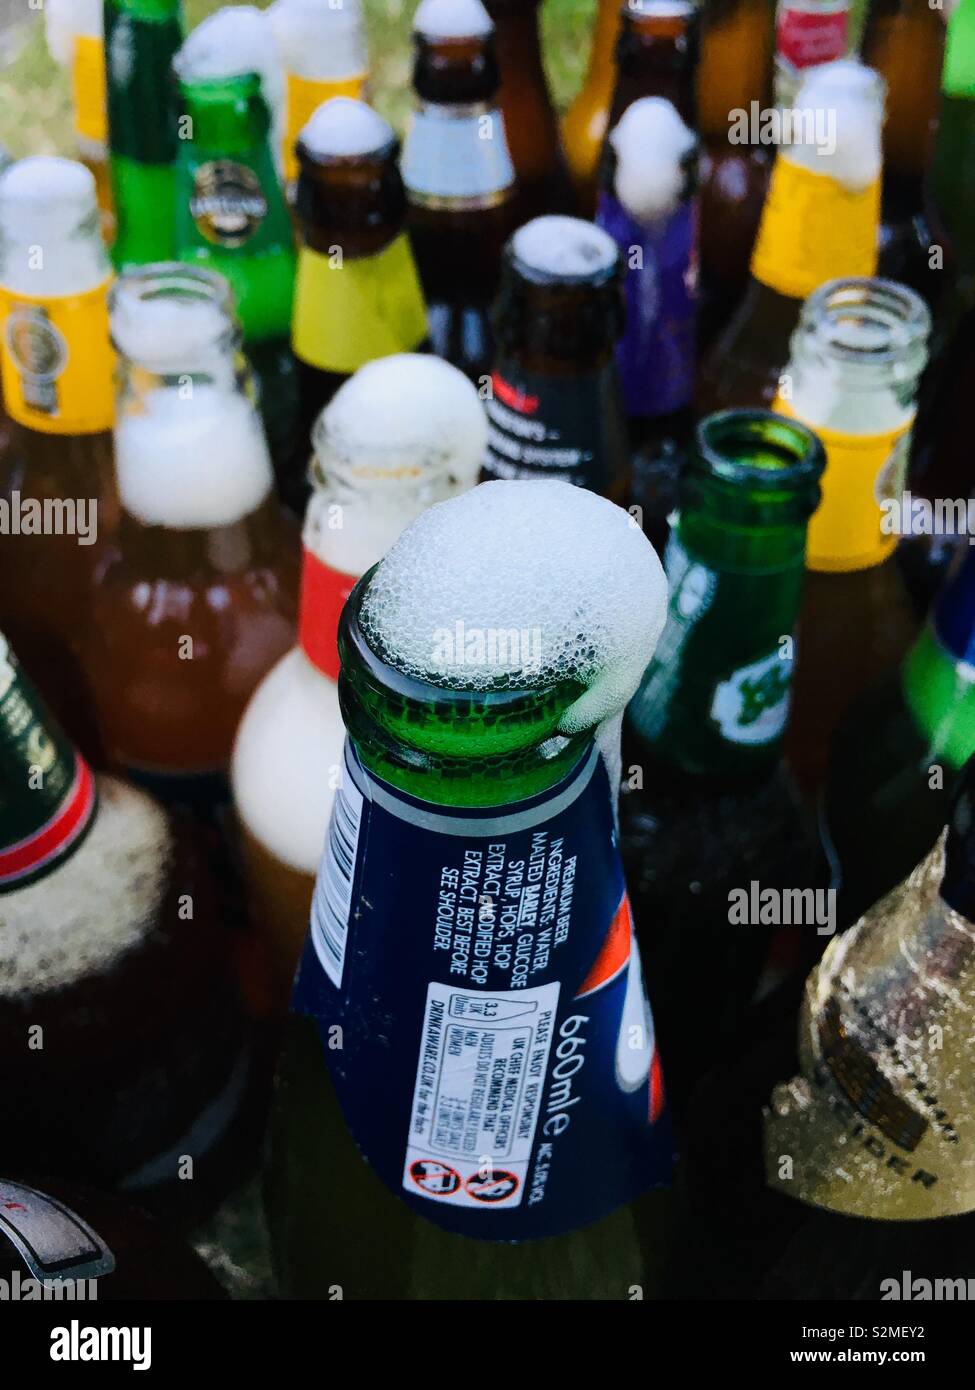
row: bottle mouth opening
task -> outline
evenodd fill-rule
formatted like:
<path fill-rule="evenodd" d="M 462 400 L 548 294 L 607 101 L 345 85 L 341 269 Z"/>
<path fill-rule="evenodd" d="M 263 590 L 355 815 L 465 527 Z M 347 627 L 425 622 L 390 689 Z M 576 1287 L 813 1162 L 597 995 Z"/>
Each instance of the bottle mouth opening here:
<path fill-rule="evenodd" d="M 530 283 L 545 286 L 600 286 L 613 280 L 619 274 L 620 260 L 617 244 L 603 229 L 577 218 L 562 216 L 547 216 L 535 219 L 518 229 L 506 245 L 506 259 L 520 277 Z"/>
<path fill-rule="evenodd" d="M 341 620 L 339 636 L 340 655 L 344 663 L 352 655 L 367 684 L 379 687 L 411 704 L 436 706 L 443 710 L 456 706 L 457 717 L 463 719 L 469 713 L 472 702 L 489 701 L 493 712 L 503 716 L 505 711 L 523 708 L 525 701 L 551 694 L 563 683 L 554 680 L 531 683 L 524 681 L 516 686 L 461 685 L 458 681 L 443 684 L 404 672 L 397 666 L 391 653 L 378 649 L 369 642 L 362 621 L 362 608 L 370 583 L 378 568 L 377 563 L 358 581 L 346 603 Z"/>
<path fill-rule="evenodd" d="M 190 370 L 194 361 L 221 356 L 237 347 L 240 337 L 232 288 L 222 274 L 176 262 L 162 262 L 125 270 L 117 279 L 108 294 L 112 343 L 121 356 L 157 371 Z"/>
<path fill-rule="evenodd" d="M 912 290 L 893 281 L 872 277 L 830 281 L 814 292 L 803 307 L 798 332 L 812 340 L 817 348 L 845 364 L 871 366 L 892 363 L 923 347 L 931 331 L 931 315 L 922 299 Z"/>
<path fill-rule="evenodd" d="M 726 483 L 757 488 L 764 492 L 788 492 L 817 481 L 826 466 L 823 445 L 813 431 L 801 423 L 764 409 L 739 409 L 719 412 L 700 421 L 695 432 L 696 449 L 691 460 L 692 472 L 707 474 Z"/>

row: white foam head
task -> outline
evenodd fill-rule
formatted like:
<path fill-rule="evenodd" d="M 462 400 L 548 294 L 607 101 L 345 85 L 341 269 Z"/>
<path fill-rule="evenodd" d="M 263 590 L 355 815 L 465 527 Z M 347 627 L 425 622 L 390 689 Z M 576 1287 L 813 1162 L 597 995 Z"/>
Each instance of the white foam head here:
<path fill-rule="evenodd" d="M 256 510 L 268 498 L 273 482 L 271 463 L 259 417 L 249 399 L 216 386 L 194 385 L 191 397 L 181 393 L 180 388 L 159 388 L 148 392 L 140 399 L 141 412 L 121 412 L 115 428 L 116 465 L 120 500 L 127 511 L 145 524 L 180 529 L 216 528 L 233 524 Z"/>
<path fill-rule="evenodd" d="M 614 188 L 619 201 L 629 214 L 640 222 L 653 222 L 672 211 L 678 204 L 686 180 L 683 162 L 696 143 L 696 136 L 686 125 L 671 102 L 663 97 L 640 98 L 629 107 L 609 137 L 617 158 Z"/>
<path fill-rule="evenodd" d="M 274 30 L 287 71 L 311 80 L 332 80 L 359 75 L 367 69 L 367 55 L 362 0 L 277 0 L 266 12 Z"/>
<path fill-rule="evenodd" d="M 569 734 L 594 727 L 617 717 L 636 689 L 664 624 L 668 588 L 654 548 L 625 511 L 590 491 L 553 481 L 489 482 L 423 513 L 404 533 L 377 569 L 365 596 L 361 616 L 365 635 L 403 671 L 422 680 L 474 689 L 489 689 L 503 676 L 511 687 L 542 688 L 563 680 L 580 681 L 587 688 L 564 714 L 561 729 Z M 440 633 L 454 632 L 459 621 L 465 631 L 537 632 L 532 662 L 501 670 L 495 660 L 443 669 Z"/>
<path fill-rule="evenodd" d="M 100 37 L 103 32 L 103 0 L 45 0 L 44 11 L 47 44 L 52 58 L 62 67 L 69 67 L 73 59 L 75 39 L 80 36 Z"/>
<path fill-rule="evenodd" d="M 807 139 L 808 131 L 787 152 L 789 159 L 817 172 L 827 174 L 852 192 L 862 191 L 879 177 L 882 165 L 881 141 L 885 84 L 877 72 L 854 59 L 842 59 L 835 62 L 815 66 L 807 70 L 795 100 L 795 111 L 808 113 L 818 133 L 813 140 Z"/>
<path fill-rule="evenodd" d="M 487 443 L 487 418 L 476 389 L 460 371 L 437 357 L 418 354 L 397 354 L 364 365 L 344 384 L 319 419 L 313 434 L 316 458 L 315 469 L 324 484 L 309 504 L 304 543 L 334 568 L 360 576 L 387 552 L 405 527 L 425 508 L 475 486 Z"/>
<path fill-rule="evenodd" d="M 159 804 L 136 787 L 107 776 L 98 777 L 99 803 L 91 829 L 79 847 L 51 874 L 8 895 L 0 896 L 0 998 L 40 995 L 66 988 L 79 980 L 104 976 L 118 959 L 140 947 L 158 925 L 158 917 L 168 885 L 173 845 L 167 818 Z"/>
<path fill-rule="evenodd" d="M 44 156 L 15 161 L 0 177 L 0 281 L 9 288 L 31 296 L 81 293 L 104 282 L 110 271 L 107 256 L 98 229 L 98 212 L 94 177 L 84 165 L 67 159 Z M 38 262 L 36 247 L 43 248 L 43 260 Z"/>
<path fill-rule="evenodd" d="M 174 68 L 179 78 L 188 82 L 226 79 L 252 72 L 258 74 L 264 99 L 268 106 L 272 121 L 271 141 L 272 151 L 277 157 L 283 136 L 286 89 L 284 65 L 273 28 L 264 12 L 251 5 L 224 6 L 191 31 L 174 59 Z"/>
<path fill-rule="evenodd" d="M 365 102 L 346 97 L 335 97 L 321 104 L 303 128 L 299 137 L 302 144 L 314 158 L 320 159 L 365 156 L 385 147 L 394 139 L 393 128 Z"/>
<path fill-rule="evenodd" d="M 586 278 L 597 271 L 608 270 L 618 259 L 618 249 L 614 240 L 604 231 L 591 222 L 568 216 L 548 215 L 534 219 L 523 226 L 512 236 L 511 247 L 515 257 L 522 267 L 543 275 L 566 280 Z"/>
<path fill-rule="evenodd" d="M 484 37 L 493 32 L 493 23 L 481 0 L 422 0 L 413 20 L 414 33 L 420 34 L 429 39 L 460 39 Z"/>
<path fill-rule="evenodd" d="M 239 331 L 233 314 L 230 288 L 221 276 L 175 264 L 137 269 L 119 277 L 111 298 L 112 338 L 123 360 L 164 380 L 149 386 L 139 378 L 137 398 L 129 401 L 129 373 L 125 379 L 115 431 L 116 464 L 120 499 L 128 512 L 146 524 L 191 530 L 229 525 L 253 512 L 265 500 L 272 487 L 272 469 L 263 430 L 251 400 L 236 389 L 235 366 Z"/>
<path fill-rule="evenodd" d="M 206 370 L 218 365 L 232 350 L 239 335 L 233 308 L 233 296 L 229 284 L 217 274 L 193 270 L 173 262 L 160 267 L 138 269 L 122 275 L 116 282 L 111 299 L 111 329 L 114 346 L 122 356 L 159 375 Z M 153 292 L 153 273 L 159 276 L 160 290 Z"/>

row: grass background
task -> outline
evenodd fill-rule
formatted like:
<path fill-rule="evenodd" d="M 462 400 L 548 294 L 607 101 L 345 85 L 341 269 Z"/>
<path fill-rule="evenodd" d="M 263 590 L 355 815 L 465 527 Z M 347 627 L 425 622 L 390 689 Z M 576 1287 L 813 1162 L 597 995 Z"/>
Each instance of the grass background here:
<path fill-rule="evenodd" d="M 72 154 L 69 79 L 50 59 L 46 48 L 42 15 L 31 7 L 31 0 L 0 0 L 0 142 L 15 156 L 44 153 Z M 367 19 L 375 105 L 395 125 L 402 128 L 410 103 L 410 27 L 419 0 L 364 0 Z M 555 99 L 560 108 L 568 104 L 580 84 L 588 60 L 591 26 L 598 0 L 545 0 L 542 13 L 546 62 Z M 186 21 L 190 28 L 221 6 L 221 0 L 185 0 Z M 266 8 L 271 0 L 258 0 L 259 8 Z"/>

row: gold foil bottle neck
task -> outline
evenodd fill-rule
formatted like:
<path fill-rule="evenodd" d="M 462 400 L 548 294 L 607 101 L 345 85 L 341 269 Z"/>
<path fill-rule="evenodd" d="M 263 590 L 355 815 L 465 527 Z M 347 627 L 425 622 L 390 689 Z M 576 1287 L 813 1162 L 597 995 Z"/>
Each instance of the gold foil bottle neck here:
<path fill-rule="evenodd" d="M 799 1024 L 800 1076 L 776 1087 L 764 1115 L 765 1173 L 772 1188 L 812 1205 L 873 1219 L 916 1220 L 963 1213 L 975 1209 L 975 925 L 945 903 L 939 892 L 944 872 L 945 836 L 905 882 L 874 906 L 850 931 L 834 939 L 809 978 Z"/>

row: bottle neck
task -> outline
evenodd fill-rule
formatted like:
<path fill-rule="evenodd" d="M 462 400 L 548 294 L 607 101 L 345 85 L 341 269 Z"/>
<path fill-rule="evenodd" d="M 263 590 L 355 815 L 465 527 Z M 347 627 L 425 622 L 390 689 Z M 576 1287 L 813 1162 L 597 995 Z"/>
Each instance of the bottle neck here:
<path fill-rule="evenodd" d="M 184 30 L 181 0 L 105 0 L 105 34 L 109 136 L 111 155 L 145 164 L 170 165 L 177 155 L 176 121 L 173 109 L 172 62 L 182 43 Z"/>
<path fill-rule="evenodd" d="M 902 674 L 904 698 L 916 724 L 926 742 L 932 762 L 944 761 L 952 771 L 959 772 L 975 749 L 975 554 L 969 551 L 937 600 L 932 616 L 906 660 Z"/>
<path fill-rule="evenodd" d="M 803 578 L 806 521 L 778 528 L 757 528 L 686 506 L 672 532 L 664 558 L 670 594 L 666 627 L 651 664 L 627 711 L 628 726 L 657 758 L 693 775 L 747 780 L 770 771 L 778 759 L 789 708 L 794 654 L 794 634 Z"/>
<path fill-rule="evenodd" d="M 850 47 L 850 0 L 789 0 L 779 0 L 776 16 L 775 98 L 778 106 L 790 106 L 794 103 L 805 69 L 844 58 Z"/>
<path fill-rule="evenodd" d="M 717 148 L 727 151 L 730 113 L 739 110 L 749 110 L 752 100 L 765 104 L 773 53 L 773 27 L 767 0 L 719 0 L 706 6 L 702 18 L 701 57 L 697 75 L 697 95 L 701 133 L 706 140 L 715 142 Z"/>
<path fill-rule="evenodd" d="M 375 158 L 356 160 L 337 160 L 327 165 L 317 164 L 307 158 L 302 159 L 295 206 L 302 244 L 321 255 L 329 255 L 338 247 L 343 257 L 361 258 L 374 256 L 392 243 L 404 231 L 407 207 L 406 194 L 397 163 L 398 147 Z"/>
<path fill-rule="evenodd" d="M 358 621 L 368 578 L 359 583 L 345 608 L 338 637 L 341 666 L 339 692 L 344 723 L 363 763 L 374 775 L 422 801 L 449 806 L 507 807 L 545 793 L 569 775 L 592 746 L 592 731 L 566 737 L 558 732 L 563 714 L 582 692 L 576 681 L 541 690 L 482 692 L 430 685 L 404 675 L 369 647 Z M 435 634 L 445 666 L 463 670 L 467 642 L 478 637 L 458 624 Z"/>
<path fill-rule="evenodd" d="M 883 135 L 885 181 L 908 181 L 919 190 L 923 174 L 928 166 L 937 115 L 945 26 L 937 9 L 932 9 L 926 0 L 876 0 L 870 7 L 862 48 L 862 61 L 882 74 L 887 86 L 886 116 Z"/>
<path fill-rule="evenodd" d="M 695 10 L 688 16 L 678 15 L 639 19 L 625 14 L 617 51 L 617 77 L 608 127 L 614 128 L 624 113 L 636 100 L 651 96 L 660 96 L 672 102 L 685 124 L 694 129 L 697 123 L 695 78 L 698 53 L 698 22 Z"/>
<path fill-rule="evenodd" d="M 4 788 L 0 808 L 0 894 L 17 890 L 49 874 L 78 848 L 94 819 L 97 807 L 96 787 L 90 769 L 46 711 L 32 685 L 24 675 L 4 640 L 0 638 L 0 784 Z"/>

